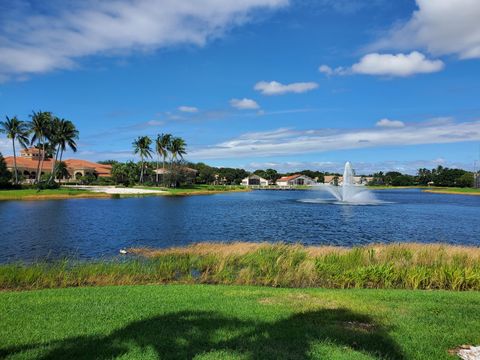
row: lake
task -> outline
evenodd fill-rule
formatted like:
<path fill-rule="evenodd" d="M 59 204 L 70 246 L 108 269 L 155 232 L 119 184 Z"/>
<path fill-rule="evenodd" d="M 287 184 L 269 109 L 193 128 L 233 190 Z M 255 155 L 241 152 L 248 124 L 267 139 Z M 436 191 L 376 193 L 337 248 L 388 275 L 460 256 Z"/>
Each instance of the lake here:
<path fill-rule="evenodd" d="M 378 242 L 438 242 L 467 245 L 480 245 L 480 197 L 422 193 L 419 189 L 402 190 L 383 190 L 374 192 L 377 198 L 385 202 L 375 206 L 354 206 L 304 202 L 308 199 L 325 198 L 329 196 L 321 191 L 259 191 L 201 196 L 175 197 L 149 197 L 114 199 L 82 199 L 39 201 L 0 201 L 0 238 L 1 243 L 0 262 L 28 261 L 69 257 L 89 259 L 117 256 L 119 249 L 137 246 L 158 247 L 178 246 L 207 241 L 279 241 L 312 245 L 360 245 Z"/>

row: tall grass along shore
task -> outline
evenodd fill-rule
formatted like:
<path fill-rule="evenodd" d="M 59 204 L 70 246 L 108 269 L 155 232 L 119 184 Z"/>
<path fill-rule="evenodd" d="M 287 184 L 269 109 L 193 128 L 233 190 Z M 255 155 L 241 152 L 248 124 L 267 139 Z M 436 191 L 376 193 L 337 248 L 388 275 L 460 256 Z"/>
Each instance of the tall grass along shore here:
<path fill-rule="evenodd" d="M 258 243 L 200 243 L 186 247 L 159 250 L 142 248 L 130 249 L 126 258 L 104 261 L 83 262 L 67 260 L 50 263 L 40 262 L 29 264 L 16 263 L 0 265 L 0 289 L 29 289 L 105 285 L 161 284 L 169 283 L 257 285 L 279 287 L 367 288 L 410 289 L 480 290 L 480 248 L 430 244 L 407 244 L 373 245 L 352 248 L 330 247 L 308 247 L 297 245 Z"/>

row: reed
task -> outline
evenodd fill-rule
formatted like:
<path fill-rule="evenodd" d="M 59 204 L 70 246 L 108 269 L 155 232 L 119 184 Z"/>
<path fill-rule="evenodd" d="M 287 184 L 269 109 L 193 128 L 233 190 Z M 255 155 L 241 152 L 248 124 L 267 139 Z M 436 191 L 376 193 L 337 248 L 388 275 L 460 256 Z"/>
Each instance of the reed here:
<path fill-rule="evenodd" d="M 480 248 L 445 245 L 408 243 L 404 244 L 372 245 L 351 248 L 337 247 L 308 247 L 300 245 L 257 243 L 235 243 L 231 244 L 201 243 L 182 248 L 172 248 L 163 250 L 139 248 L 129 250 L 129 259 L 89 262 L 66 260 L 52 263 L 10 264 L 0 266 L 0 289 L 30 289 L 85 286 L 180 283 L 233 284 L 284 287 L 365 288 L 408 289 L 480 290 Z"/>

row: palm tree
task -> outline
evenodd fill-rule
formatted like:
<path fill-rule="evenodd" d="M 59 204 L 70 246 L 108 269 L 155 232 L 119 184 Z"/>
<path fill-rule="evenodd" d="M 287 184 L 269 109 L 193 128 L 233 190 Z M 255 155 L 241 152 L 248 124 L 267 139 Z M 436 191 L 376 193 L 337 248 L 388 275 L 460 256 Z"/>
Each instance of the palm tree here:
<path fill-rule="evenodd" d="M 163 171 L 164 176 L 165 174 L 165 164 L 168 154 L 171 143 L 172 135 L 170 134 L 162 134 L 157 136 L 155 143 L 156 147 L 156 152 L 158 156 L 163 158 L 163 165 L 162 163 Z M 159 180 L 159 176 L 158 172 L 159 168 L 159 161 L 157 161 L 156 183 L 158 184 Z"/>
<path fill-rule="evenodd" d="M 47 140 L 50 135 L 50 131 L 52 127 L 53 117 L 51 112 L 33 111 L 31 115 L 30 130 L 32 134 L 31 142 L 32 146 L 35 142 L 38 150 L 38 154 L 39 160 L 37 165 L 36 182 L 39 182 L 41 174 L 43 167 L 44 158 L 46 157 L 46 144 Z"/>
<path fill-rule="evenodd" d="M 179 137 L 176 137 L 171 140 L 171 144 L 170 145 L 169 150 L 172 155 L 172 161 L 177 161 L 177 160 L 179 156 L 182 160 L 184 155 L 187 153 L 186 150 L 186 146 L 185 140 Z"/>
<path fill-rule="evenodd" d="M 0 122 L 0 132 L 5 133 L 8 138 L 12 140 L 12 144 L 14 161 L 15 185 L 18 183 L 18 173 L 16 160 L 16 156 L 15 141 L 18 141 L 22 147 L 26 148 L 29 142 L 28 136 L 29 132 L 29 128 L 25 122 L 20 120 L 16 117 L 8 118 L 10 117 L 6 116 L 6 121 Z"/>
<path fill-rule="evenodd" d="M 51 136 L 51 140 L 53 144 L 56 148 L 55 153 L 55 158 L 53 162 L 52 167 L 50 181 L 54 180 L 56 173 L 57 173 L 55 169 L 57 165 L 57 159 L 60 163 L 62 162 L 63 152 L 69 147 L 73 152 L 77 152 L 77 145 L 75 140 L 78 139 L 79 133 L 74 124 L 69 120 L 54 118 L 52 125 Z"/>
<path fill-rule="evenodd" d="M 66 163 L 62 161 L 61 161 L 56 165 L 55 172 L 55 178 L 61 179 L 63 178 L 67 178 L 69 177 L 68 168 Z"/>
<path fill-rule="evenodd" d="M 152 150 L 150 146 L 152 142 L 150 138 L 147 136 L 141 136 L 136 139 L 132 144 L 134 148 L 134 154 L 139 154 L 141 159 L 141 167 L 140 182 L 143 183 L 144 169 L 144 162 L 145 158 L 151 158 L 152 156 Z"/>

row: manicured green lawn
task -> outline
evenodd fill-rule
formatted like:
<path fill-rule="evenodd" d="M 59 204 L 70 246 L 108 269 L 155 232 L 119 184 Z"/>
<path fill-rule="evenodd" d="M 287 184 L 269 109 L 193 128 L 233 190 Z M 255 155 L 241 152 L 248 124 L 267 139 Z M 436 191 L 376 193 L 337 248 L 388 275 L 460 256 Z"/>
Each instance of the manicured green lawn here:
<path fill-rule="evenodd" d="M 86 190 L 68 189 L 61 188 L 59 189 L 44 189 L 46 190 L 29 189 L 0 190 L 0 200 L 7 200 L 30 199 L 40 199 L 49 197 L 52 198 L 63 198 L 83 196 L 102 196 L 102 194 L 94 193 Z"/>
<path fill-rule="evenodd" d="M 76 288 L 0 293 L 0 358 L 19 359 L 109 359 L 113 358 L 132 359 L 413 359 L 454 359 L 446 351 L 460 344 L 480 344 L 480 292 L 466 292 L 383 290 L 351 290 L 285 289 L 261 287 L 196 285 L 180 285 Z"/>
<path fill-rule="evenodd" d="M 451 193 L 456 194 L 454 193 L 471 194 L 480 194 L 480 189 L 476 188 L 460 188 L 456 187 L 444 188 L 438 188 L 433 187 L 424 189 L 429 192 L 448 193 Z"/>
<path fill-rule="evenodd" d="M 140 187 L 140 188 L 152 190 L 162 190 L 167 191 L 169 195 L 188 195 L 201 194 L 216 193 L 236 191 L 248 191 L 247 187 L 232 185 L 234 186 L 226 185 L 212 185 L 194 184 L 196 185 L 182 186 L 177 188 L 149 187 Z"/>

